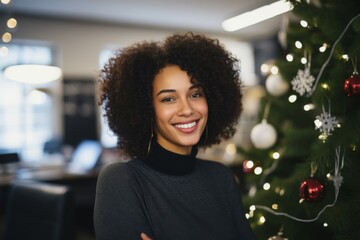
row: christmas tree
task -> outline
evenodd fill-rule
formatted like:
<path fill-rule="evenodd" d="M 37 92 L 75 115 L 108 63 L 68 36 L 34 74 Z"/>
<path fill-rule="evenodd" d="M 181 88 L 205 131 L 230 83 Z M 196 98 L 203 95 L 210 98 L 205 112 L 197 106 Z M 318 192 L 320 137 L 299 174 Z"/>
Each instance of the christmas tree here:
<path fill-rule="evenodd" d="M 286 33 L 286 40 L 283 44 L 283 54 L 274 60 L 275 74 L 267 76 L 265 85 L 266 95 L 261 100 L 261 109 L 258 122 L 251 131 L 252 148 L 238 147 L 238 153 L 247 159 L 243 163 L 247 193 L 244 197 L 244 203 L 249 221 L 258 239 L 327 239 L 360 239 L 360 222 L 357 218 L 360 213 L 360 77 L 357 71 L 360 54 L 360 0 L 321 0 L 315 1 L 291 0 L 293 7 L 289 24 Z"/>

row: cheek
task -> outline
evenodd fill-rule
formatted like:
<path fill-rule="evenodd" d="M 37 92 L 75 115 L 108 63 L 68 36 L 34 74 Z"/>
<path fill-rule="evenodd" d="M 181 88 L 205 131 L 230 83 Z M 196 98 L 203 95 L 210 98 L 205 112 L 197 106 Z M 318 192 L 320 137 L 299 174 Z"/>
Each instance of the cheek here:
<path fill-rule="evenodd" d="M 168 121 L 172 115 L 172 110 L 168 108 L 163 108 L 159 107 L 161 108 L 155 108 L 154 111 L 155 115 L 154 118 L 155 122 L 159 122 Z"/>
<path fill-rule="evenodd" d="M 208 114 L 208 106 L 206 101 L 203 102 L 203 103 L 199 105 L 199 111 L 205 116 L 209 115 Z"/>

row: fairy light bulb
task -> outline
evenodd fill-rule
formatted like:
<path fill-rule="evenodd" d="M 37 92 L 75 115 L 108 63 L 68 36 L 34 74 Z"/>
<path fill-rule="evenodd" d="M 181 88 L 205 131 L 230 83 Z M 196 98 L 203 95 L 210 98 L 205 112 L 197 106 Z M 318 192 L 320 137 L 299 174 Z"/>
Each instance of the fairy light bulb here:
<path fill-rule="evenodd" d="M 278 67 L 276 66 L 272 66 L 270 70 L 270 72 L 274 75 L 276 75 L 279 71 Z"/>
<path fill-rule="evenodd" d="M 300 23 L 301 26 L 305 28 L 309 26 L 308 25 L 307 21 L 303 20 L 301 20 Z"/>
<path fill-rule="evenodd" d="M 262 173 L 263 169 L 260 167 L 256 167 L 254 170 L 255 175 L 259 175 Z"/>
<path fill-rule="evenodd" d="M 294 103 L 297 99 L 297 96 L 295 95 L 290 95 L 288 99 L 288 100 L 290 103 Z"/>
<path fill-rule="evenodd" d="M 303 111 L 309 111 L 314 109 L 315 107 L 315 105 L 310 103 L 311 104 L 308 104 L 304 105 L 303 109 L 305 110 Z"/>
<path fill-rule="evenodd" d="M 270 189 L 271 187 L 270 183 L 266 183 L 263 185 L 263 189 L 266 191 Z"/>
<path fill-rule="evenodd" d="M 295 43 L 295 47 L 299 49 L 303 48 L 302 47 L 302 43 L 300 41 L 296 41 Z"/>
<path fill-rule="evenodd" d="M 259 224 L 264 224 L 266 222 L 266 218 L 263 216 L 262 215 L 259 219 Z"/>
<path fill-rule="evenodd" d="M 321 86 L 323 89 L 329 89 L 330 88 L 328 84 L 326 83 L 322 83 Z"/>
<path fill-rule="evenodd" d="M 347 54 L 343 54 L 342 56 L 342 60 L 343 59 L 347 61 L 349 60 L 349 55 Z"/>
<path fill-rule="evenodd" d="M 11 33 L 7 32 L 5 32 L 2 36 L 2 41 L 5 43 L 7 43 L 11 41 L 12 37 Z"/>
<path fill-rule="evenodd" d="M 0 46 L 0 57 L 4 57 L 8 55 L 8 51 L 9 51 L 7 47 L 6 46 L 2 46 L 1 48 Z"/>
<path fill-rule="evenodd" d="M 294 60 L 294 56 L 292 54 L 288 54 L 286 55 L 286 59 L 288 62 L 292 62 Z"/>
<path fill-rule="evenodd" d="M 275 152 L 272 154 L 272 158 L 275 159 L 279 159 L 280 157 L 280 153 L 279 152 Z"/>
<path fill-rule="evenodd" d="M 274 210 L 278 210 L 278 204 L 274 203 L 275 204 L 272 204 L 271 208 Z"/>
<path fill-rule="evenodd" d="M 319 49 L 320 52 L 325 52 L 327 48 L 327 44 L 324 43 Z"/>
<path fill-rule="evenodd" d="M 271 68 L 267 65 L 269 64 L 262 64 L 260 68 L 261 72 L 264 74 L 268 73 L 270 69 Z"/>
<path fill-rule="evenodd" d="M 7 27 L 12 29 L 16 27 L 17 25 L 17 20 L 15 18 L 11 18 L 7 20 Z"/>
<path fill-rule="evenodd" d="M 9 4 L 10 2 L 10 0 L 1 0 L 1 3 L 5 5 Z"/>
<path fill-rule="evenodd" d="M 307 59 L 304 57 L 301 58 L 301 63 L 304 64 L 308 63 L 307 62 Z"/>

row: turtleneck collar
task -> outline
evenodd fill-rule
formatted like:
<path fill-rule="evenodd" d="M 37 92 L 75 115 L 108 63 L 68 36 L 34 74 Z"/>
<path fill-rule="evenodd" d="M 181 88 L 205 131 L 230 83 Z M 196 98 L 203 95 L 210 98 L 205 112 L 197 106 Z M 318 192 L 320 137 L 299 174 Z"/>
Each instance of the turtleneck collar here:
<path fill-rule="evenodd" d="M 195 157 L 197 153 L 197 148 L 195 145 L 192 149 L 191 153 L 188 155 L 183 155 L 172 152 L 165 149 L 159 144 L 158 144 L 156 140 L 152 140 L 151 147 L 147 157 L 144 162 L 149 166 L 154 169 L 161 172 L 172 175 L 182 175 L 186 174 L 190 172 L 194 169 L 195 163 Z"/>

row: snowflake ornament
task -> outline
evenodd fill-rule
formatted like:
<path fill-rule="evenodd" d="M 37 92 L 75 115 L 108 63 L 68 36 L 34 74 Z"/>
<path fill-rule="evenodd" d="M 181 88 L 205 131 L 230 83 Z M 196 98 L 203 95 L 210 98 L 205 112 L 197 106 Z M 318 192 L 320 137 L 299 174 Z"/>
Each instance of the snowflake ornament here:
<path fill-rule="evenodd" d="M 328 136 L 330 136 L 335 129 L 335 127 L 337 127 L 339 123 L 336 117 L 331 116 L 331 114 L 325 111 L 323 107 L 323 113 L 317 116 L 314 122 L 315 124 L 315 130 L 319 130 L 321 134 L 321 135 L 318 137 L 324 141 L 326 140 Z"/>
<path fill-rule="evenodd" d="M 310 68 L 306 67 L 305 70 L 298 70 L 297 74 L 291 82 L 291 83 L 293 87 L 291 88 L 300 94 L 300 96 L 303 96 L 305 92 L 306 93 L 310 92 L 312 89 L 313 84 L 315 80 L 315 79 L 310 73 Z"/>

